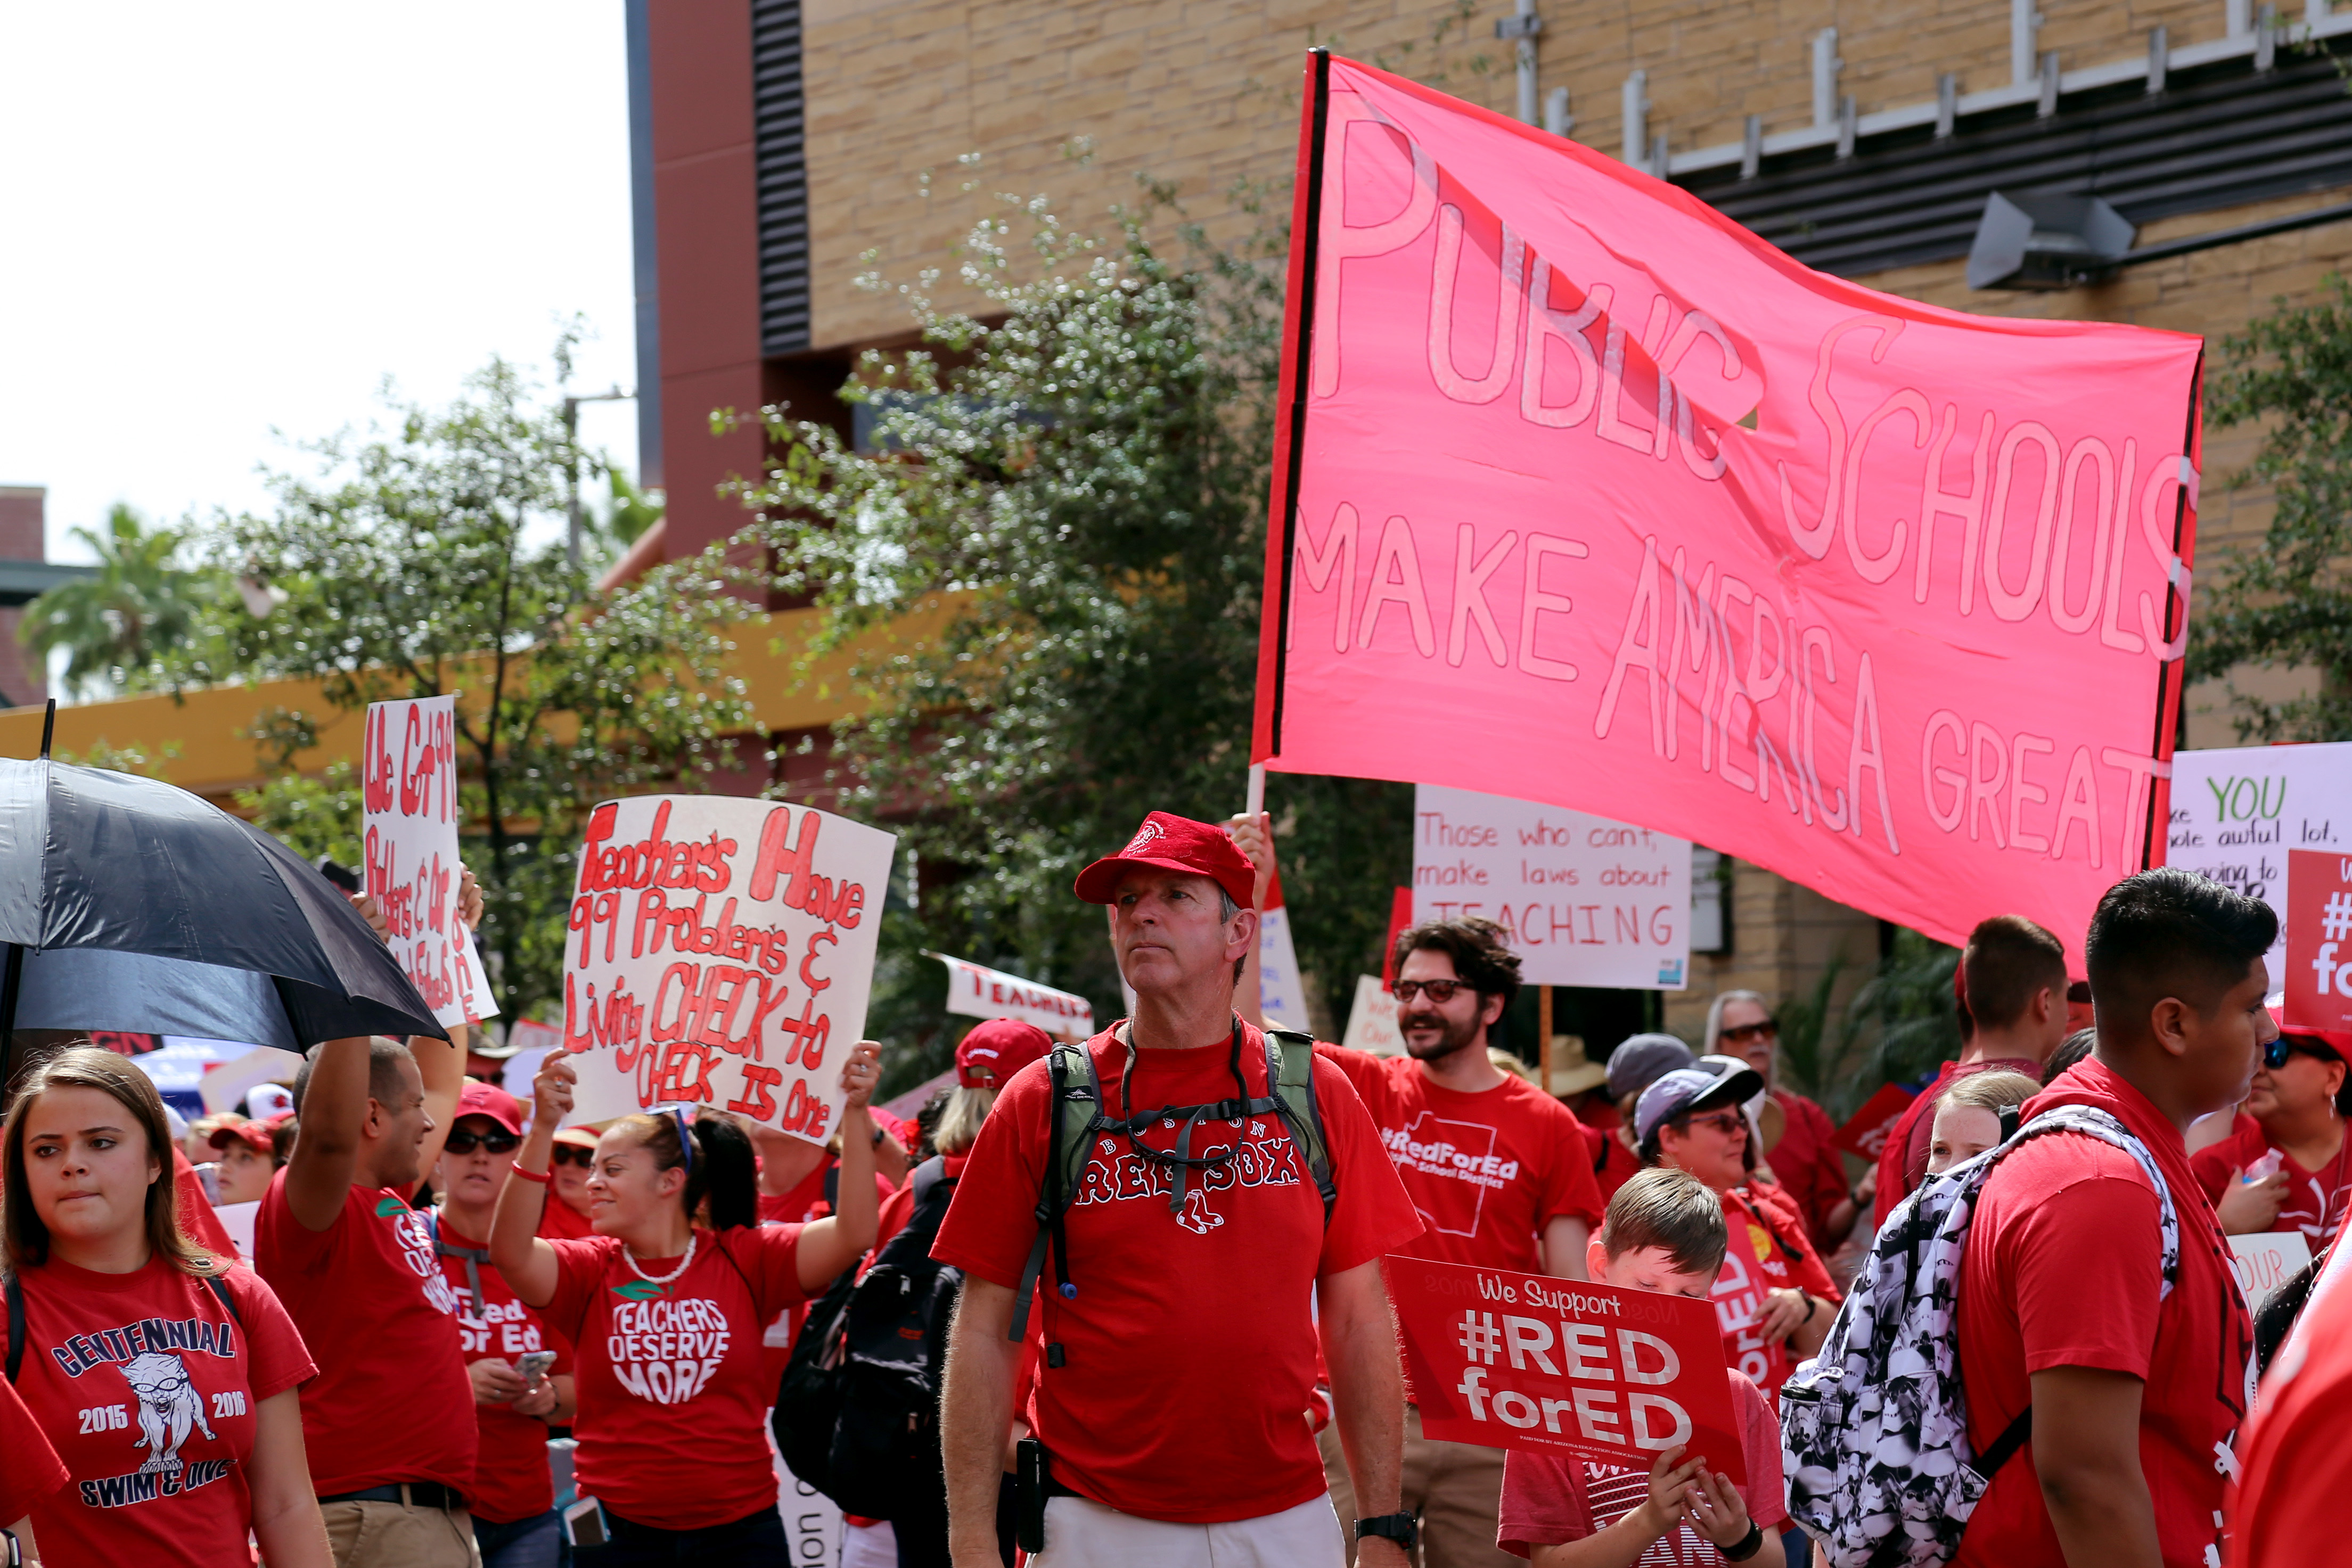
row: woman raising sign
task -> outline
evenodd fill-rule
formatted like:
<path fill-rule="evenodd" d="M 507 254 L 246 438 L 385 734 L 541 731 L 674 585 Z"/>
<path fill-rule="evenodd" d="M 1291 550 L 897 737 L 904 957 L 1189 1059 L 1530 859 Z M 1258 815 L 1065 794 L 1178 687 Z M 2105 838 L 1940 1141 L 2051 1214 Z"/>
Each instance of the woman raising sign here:
<path fill-rule="evenodd" d="M 843 1063 L 841 1212 L 805 1225 L 757 1225 L 756 1166 L 750 1141 L 735 1122 L 718 1113 L 675 1106 L 618 1118 L 601 1134 L 589 1182 L 593 1237 L 550 1241 L 537 1237 L 556 1124 L 572 1110 L 576 1071 L 561 1056 L 551 1056 L 534 1081 L 535 1117 L 497 1207 L 491 1260 L 518 1296 L 575 1345 L 577 1478 L 580 1493 L 601 1503 L 610 1544 L 581 1552 L 580 1562 L 604 1568 L 693 1559 L 703 1568 L 784 1561 L 788 1554 L 764 1419 L 774 1391 L 761 1373 L 762 1331 L 779 1313 L 813 1297 L 873 1245 L 878 1222 L 867 1102 L 878 1076 L 878 1046 L 861 1041 Z"/>

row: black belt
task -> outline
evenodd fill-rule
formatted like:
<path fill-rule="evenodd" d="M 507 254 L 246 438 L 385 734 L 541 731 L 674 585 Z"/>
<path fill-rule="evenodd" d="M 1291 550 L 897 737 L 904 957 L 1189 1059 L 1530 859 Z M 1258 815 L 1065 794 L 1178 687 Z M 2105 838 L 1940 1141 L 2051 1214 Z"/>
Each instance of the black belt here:
<path fill-rule="evenodd" d="M 453 1511 L 466 1510 L 467 1504 L 464 1496 L 455 1489 L 433 1481 L 390 1484 L 362 1490 L 319 1497 L 317 1500 L 322 1505 L 340 1502 L 384 1502 Z"/>

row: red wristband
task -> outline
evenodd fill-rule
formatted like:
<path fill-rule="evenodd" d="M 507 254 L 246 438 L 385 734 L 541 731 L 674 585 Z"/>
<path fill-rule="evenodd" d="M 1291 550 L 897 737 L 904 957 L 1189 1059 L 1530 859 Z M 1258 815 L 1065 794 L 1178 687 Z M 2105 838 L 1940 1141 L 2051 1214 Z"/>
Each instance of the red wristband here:
<path fill-rule="evenodd" d="M 514 1175 L 532 1182 L 544 1186 L 551 1184 L 552 1172 L 532 1172 L 522 1167 L 519 1162 L 511 1162 L 510 1167 Z"/>

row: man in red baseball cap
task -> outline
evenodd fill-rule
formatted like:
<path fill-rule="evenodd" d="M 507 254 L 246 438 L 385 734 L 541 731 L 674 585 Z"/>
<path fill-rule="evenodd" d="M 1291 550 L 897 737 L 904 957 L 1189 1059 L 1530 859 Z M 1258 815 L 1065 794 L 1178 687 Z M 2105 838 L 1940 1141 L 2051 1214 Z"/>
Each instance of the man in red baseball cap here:
<path fill-rule="evenodd" d="M 1381 1568 L 1406 1562 L 1415 1523 L 1398 1510 L 1402 1387 L 1379 1258 L 1418 1237 L 1421 1226 L 1354 1089 L 1329 1061 L 1311 1061 L 1310 1087 L 1334 1191 L 1328 1202 L 1274 1094 L 1274 1057 L 1264 1036 L 1234 1013 L 1234 985 L 1258 936 L 1254 869 L 1222 827 L 1153 811 L 1121 852 L 1089 865 L 1076 882 L 1079 897 L 1107 906 L 1114 948 L 1136 1012 L 1087 1043 L 1105 1118 L 1085 1141 L 1069 1205 L 1052 1231 L 1057 1288 L 1038 1293 L 1045 1350 L 1024 1416 L 1042 1452 L 1042 1479 L 1024 1506 L 1027 1531 L 1043 1501 L 1041 1568 L 1109 1562 L 1288 1563 L 1339 1568 L 1344 1552 L 1310 1426 L 1318 1333 L 1363 1520 L 1361 1562 Z M 955 1562 L 995 1562 L 998 1479 L 1012 1423 L 1020 1343 L 1008 1335 L 1039 1228 L 1038 1202 L 1055 1147 L 1050 1117 L 1058 1056 L 1012 1073 L 980 1130 L 932 1255 L 966 1273 L 950 1348 L 941 1421 Z M 1061 1110 L 1083 1118 L 1094 1111 L 1091 1095 Z"/>

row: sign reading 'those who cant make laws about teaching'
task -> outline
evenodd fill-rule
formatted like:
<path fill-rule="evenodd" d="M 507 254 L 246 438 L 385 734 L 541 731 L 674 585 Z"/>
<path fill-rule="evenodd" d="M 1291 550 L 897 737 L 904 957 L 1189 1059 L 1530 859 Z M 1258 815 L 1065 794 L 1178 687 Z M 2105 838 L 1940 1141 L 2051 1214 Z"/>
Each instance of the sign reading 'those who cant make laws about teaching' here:
<path fill-rule="evenodd" d="M 564 965 L 564 1049 L 576 1053 L 579 1086 L 571 1124 L 596 1123 L 667 1102 L 710 1104 L 816 1144 L 829 1138 L 841 1106 L 840 1056 L 864 1031 L 881 912 L 896 836 L 814 809 L 711 796 L 650 796 L 603 803 L 592 813 L 581 854 Z"/>
<path fill-rule="evenodd" d="M 1414 915 L 1419 920 L 1482 916 L 1504 926 L 1528 984 L 1682 990 L 1688 982 L 1692 845 L 1685 840 L 1570 810 L 1450 788 L 1416 786 L 1413 840 Z"/>
<path fill-rule="evenodd" d="M 1398 1321 L 1410 1390 L 1428 1437 L 1442 1440 L 1559 1453 L 1645 1471 L 1662 1450 L 1681 1444 L 1737 1483 L 1747 1479 L 1715 1308 L 1706 1300 L 1389 1255 L 1381 1266 Z"/>

